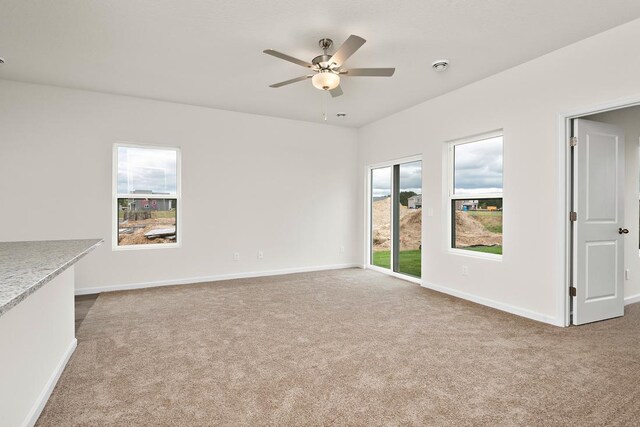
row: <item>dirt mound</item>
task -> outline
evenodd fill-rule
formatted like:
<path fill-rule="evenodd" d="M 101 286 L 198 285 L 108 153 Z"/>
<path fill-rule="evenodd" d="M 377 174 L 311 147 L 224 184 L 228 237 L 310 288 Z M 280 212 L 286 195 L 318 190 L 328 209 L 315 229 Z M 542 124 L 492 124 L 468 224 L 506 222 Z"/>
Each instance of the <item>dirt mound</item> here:
<path fill-rule="evenodd" d="M 421 225 L 422 217 L 422 209 L 409 209 L 401 205 L 400 216 L 400 250 L 414 250 L 420 248 L 422 237 L 422 229 Z"/>
<path fill-rule="evenodd" d="M 390 226 L 391 204 L 390 196 L 387 198 L 375 201 L 372 206 L 373 226 L 373 230 L 372 237 L 374 250 L 389 250 L 391 245 L 390 238 Z M 410 250 L 419 249 L 421 244 L 421 231 L 422 209 L 409 209 L 404 206 L 400 206 L 400 250 Z"/>
<path fill-rule="evenodd" d="M 487 230 L 486 226 L 467 212 L 456 211 L 456 247 L 460 248 L 474 246 L 493 246 L 502 244 L 502 235 Z M 390 235 L 390 224 L 391 204 L 390 197 L 372 202 L 373 228 L 372 237 L 374 250 L 389 250 L 391 246 Z M 404 206 L 400 206 L 400 250 L 414 250 L 420 248 L 422 237 L 421 233 L 422 209 L 409 209 Z"/>
<path fill-rule="evenodd" d="M 175 218 L 158 218 L 156 219 L 150 219 L 134 221 L 128 221 L 120 224 L 119 245 L 155 244 L 158 243 L 175 243 L 175 240 L 163 237 L 159 237 L 154 239 L 149 239 L 143 235 L 153 230 L 161 228 L 175 228 Z"/>
<path fill-rule="evenodd" d="M 488 231 L 482 223 L 477 220 L 467 212 L 461 211 L 456 211 L 456 247 L 483 246 L 487 246 L 502 245 L 502 235 Z"/>

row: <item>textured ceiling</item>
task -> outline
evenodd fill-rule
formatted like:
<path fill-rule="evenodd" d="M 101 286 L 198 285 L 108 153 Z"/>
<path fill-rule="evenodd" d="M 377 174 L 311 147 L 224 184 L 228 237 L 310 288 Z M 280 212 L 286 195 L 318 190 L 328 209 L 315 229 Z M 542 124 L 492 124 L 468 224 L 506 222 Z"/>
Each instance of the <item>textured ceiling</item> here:
<path fill-rule="evenodd" d="M 321 122 L 323 109 L 327 110 L 330 124 L 359 126 L 496 73 L 605 30 L 640 17 L 639 0 L 482 0 L 400 0 L 324 0 L 232 1 L 210 0 L 0 0 L 0 53 L 8 62 L 0 68 L 0 78 L 121 94 L 301 120 Z M 356 77 L 343 80 L 344 96 L 333 99 L 311 86 L 310 80 L 277 89 L 268 88 L 269 84 L 306 74 L 306 69 L 261 53 L 263 49 L 272 48 L 308 61 L 320 52 L 316 41 L 326 35 L 338 45 L 350 34 L 362 35 L 368 42 L 345 64 L 349 67 L 397 67 L 396 73 L 392 78 Z M 451 60 L 451 67 L 444 73 L 434 73 L 429 65 L 440 57 Z M 348 112 L 347 118 L 337 119 L 335 112 Z"/>

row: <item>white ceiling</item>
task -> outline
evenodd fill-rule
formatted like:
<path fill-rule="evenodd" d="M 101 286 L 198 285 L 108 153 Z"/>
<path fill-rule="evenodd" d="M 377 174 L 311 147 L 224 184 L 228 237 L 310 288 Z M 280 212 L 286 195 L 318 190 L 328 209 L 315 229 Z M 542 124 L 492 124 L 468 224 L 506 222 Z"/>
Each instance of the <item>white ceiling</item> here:
<path fill-rule="evenodd" d="M 480 0 L 326 0 L 320 1 L 298 0 L 55 0 L 0 0 L 0 55 L 8 61 L 0 69 L 0 78 L 129 95 L 300 120 L 321 122 L 324 102 L 330 123 L 357 127 L 603 31 L 640 17 L 640 0 Z M 367 43 L 345 63 L 349 67 L 397 67 L 393 78 L 357 77 L 343 79 L 344 96 L 334 99 L 314 88 L 309 80 L 276 90 L 267 85 L 306 74 L 307 69 L 261 53 L 263 49 L 272 48 L 307 61 L 320 53 L 316 40 L 326 36 L 333 39 L 337 48 L 352 33 L 367 39 Z M 434 59 L 448 58 L 452 66 L 444 73 L 434 73 L 430 66 Z M 334 117 L 339 110 L 349 113 L 345 120 Z"/>

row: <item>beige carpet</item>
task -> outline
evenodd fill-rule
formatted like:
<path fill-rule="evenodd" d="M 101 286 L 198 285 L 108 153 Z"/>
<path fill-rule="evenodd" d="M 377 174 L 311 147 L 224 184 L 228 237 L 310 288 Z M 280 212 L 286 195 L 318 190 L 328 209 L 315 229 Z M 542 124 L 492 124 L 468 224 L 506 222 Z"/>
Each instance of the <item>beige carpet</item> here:
<path fill-rule="evenodd" d="M 101 294 L 78 329 L 79 345 L 38 421 L 39 426 L 376 425 L 410 425 L 631 426 L 640 423 L 640 304 L 628 306 L 624 318 L 573 328 L 552 327 L 453 298 L 375 272 L 355 269 Z"/>

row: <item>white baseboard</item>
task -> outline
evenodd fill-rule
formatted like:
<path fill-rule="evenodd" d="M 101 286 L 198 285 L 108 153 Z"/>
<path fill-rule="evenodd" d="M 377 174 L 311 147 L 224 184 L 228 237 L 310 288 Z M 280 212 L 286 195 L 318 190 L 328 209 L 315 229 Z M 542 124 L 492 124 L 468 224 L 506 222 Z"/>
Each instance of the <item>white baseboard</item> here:
<path fill-rule="evenodd" d="M 26 427 L 31 427 L 35 425 L 50 396 L 54 389 L 60 377 L 77 346 L 77 339 L 74 337 L 63 357 L 60 361 L 55 370 L 42 391 L 37 400 L 23 424 Z"/>
<path fill-rule="evenodd" d="M 352 268 L 361 268 L 361 265 L 354 263 L 340 264 L 308 267 L 252 272 L 235 273 L 212 276 L 204 276 L 162 281 L 155 281 L 136 283 L 117 285 L 75 289 L 75 295 L 80 295 L 95 294 L 103 292 L 130 290 L 154 287 L 191 284 L 207 282 L 213 282 L 226 280 L 250 278 L 272 276 L 289 274 L 309 272 L 330 270 Z"/>
<path fill-rule="evenodd" d="M 624 305 L 627 305 L 640 302 L 640 294 L 635 294 L 637 295 L 634 295 L 624 298 Z"/>
<path fill-rule="evenodd" d="M 560 319 L 529 310 L 513 306 L 492 300 L 442 286 L 422 282 L 422 286 L 426 288 L 440 292 L 486 306 L 499 310 L 530 319 L 557 326 L 565 327 L 564 322 Z"/>

